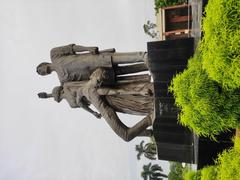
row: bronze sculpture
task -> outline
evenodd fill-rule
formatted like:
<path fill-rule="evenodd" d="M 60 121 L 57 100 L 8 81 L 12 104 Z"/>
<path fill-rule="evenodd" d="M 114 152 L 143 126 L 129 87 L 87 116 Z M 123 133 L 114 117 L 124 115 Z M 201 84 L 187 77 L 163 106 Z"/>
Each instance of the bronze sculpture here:
<path fill-rule="evenodd" d="M 116 134 L 124 140 L 129 141 L 138 136 L 152 136 L 152 131 L 148 127 L 152 125 L 153 115 L 153 87 L 147 75 L 134 76 L 117 78 L 115 74 L 121 74 L 138 72 L 141 70 L 146 70 L 146 66 L 141 64 L 140 65 L 129 65 L 125 68 L 116 68 L 118 63 L 124 63 L 137 62 L 146 60 L 146 53 L 141 52 L 133 53 L 115 53 L 113 49 L 108 50 L 101 53 L 98 52 L 98 48 L 94 47 L 88 47 L 69 45 L 54 49 L 51 52 L 52 64 L 40 64 L 37 68 L 37 72 L 42 75 L 48 74 L 55 70 L 58 74 L 61 84 L 53 89 L 52 94 L 39 93 L 39 98 L 44 98 L 53 97 L 55 101 L 59 102 L 63 99 L 67 100 L 67 101 L 72 108 L 82 108 L 99 118 L 103 117 Z M 116 112 L 119 112 L 138 115 L 146 115 L 143 119 L 132 127 L 127 127 L 119 118 Z M 77 48 L 91 52 L 92 53 L 78 55 L 74 54 Z M 98 112 L 93 111 L 89 106 L 90 104 L 94 105 Z M 88 60 L 78 60 L 79 56 L 86 58 Z M 59 70 L 59 67 L 66 70 Z M 98 65 L 93 65 L 92 63 L 96 63 Z M 94 59 L 96 55 L 98 59 Z M 82 67 L 79 66 L 83 63 Z M 122 79 L 126 81 L 121 81 Z"/>
<path fill-rule="evenodd" d="M 129 63 L 142 62 L 146 61 L 147 57 L 147 53 L 143 52 L 120 53 L 116 53 L 114 49 L 110 49 L 99 51 L 97 47 L 88 47 L 72 44 L 69 45 L 53 48 L 50 53 L 52 63 L 45 62 L 38 65 L 37 69 L 37 73 L 41 75 L 47 75 L 54 71 L 58 74 L 58 77 L 61 83 L 69 81 L 79 81 L 88 80 L 93 71 L 100 67 L 114 68 L 115 65 Z"/>

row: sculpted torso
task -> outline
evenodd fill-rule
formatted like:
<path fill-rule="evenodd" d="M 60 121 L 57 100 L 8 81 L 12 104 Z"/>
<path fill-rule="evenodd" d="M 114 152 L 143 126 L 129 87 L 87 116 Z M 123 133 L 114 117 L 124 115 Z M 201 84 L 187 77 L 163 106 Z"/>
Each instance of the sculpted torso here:
<path fill-rule="evenodd" d="M 50 56 L 51 56 L 52 65 L 56 71 L 58 75 L 60 82 L 75 81 L 79 81 L 88 80 L 93 71 L 97 69 L 99 67 L 107 67 L 111 68 L 112 67 L 111 58 L 111 53 L 106 53 L 92 54 L 88 53 L 84 54 L 76 54 L 72 49 L 71 45 L 67 45 L 69 46 L 64 46 L 55 48 L 51 50 Z"/>
<path fill-rule="evenodd" d="M 127 75 L 147 70 L 145 63 L 147 59 L 147 53 L 143 52 L 115 53 L 115 49 L 108 49 L 99 52 L 97 47 L 87 47 L 71 44 L 70 45 L 58 47 L 51 50 L 51 59 L 52 63 L 41 63 L 37 68 L 37 72 L 41 75 L 46 75 L 55 71 L 60 79 L 61 86 L 57 86 L 53 89 L 52 94 L 40 93 L 38 97 L 45 98 L 53 97 L 55 101 L 59 102 L 63 99 L 67 100 L 67 101 L 72 108 L 82 108 L 99 118 L 103 117 L 117 135 L 126 141 L 130 141 L 137 136 L 150 136 L 152 131 L 147 128 L 152 125 L 153 115 L 153 88 L 148 74 L 136 75 Z M 129 114 L 142 115 L 146 115 L 143 119 L 131 127 L 126 126 L 119 118 L 116 112 L 121 112 Z M 98 112 L 91 109 L 90 104 L 94 105 Z M 139 62 L 142 62 L 140 64 L 134 65 Z M 123 67 L 122 64 L 128 64 Z"/>

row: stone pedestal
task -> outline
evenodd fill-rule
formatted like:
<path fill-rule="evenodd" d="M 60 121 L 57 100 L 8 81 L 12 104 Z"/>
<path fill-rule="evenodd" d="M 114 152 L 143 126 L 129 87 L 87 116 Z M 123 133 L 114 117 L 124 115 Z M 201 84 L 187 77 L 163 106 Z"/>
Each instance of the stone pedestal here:
<path fill-rule="evenodd" d="M 178 110 L 174 103 L 174 98 L 172 94 L 168 92 L 168 88 L 172 79 L 177 73 L 182 72 L 187 65 L 188 60 L 194 53 L 194 38 L 186 38 L 184 39 L 168 40 L 164 41 L 150 42 L 148 44 L 149 68 L 153 77 L 155 102 L 154 101 L 155 115 L 155 119 L 153 125 L 153 132 L 157 146 L 158 158 L 163 160 L 174 161 L 198 164 L 198 169 L 205 165 L 213 164 L 213 159 L 216 158 L 218 153 L 227 148 L 233 145 L 229 137 L 234 133 L 226 133 L 218 137 L 219 143 L 212 141 L 207 138 L 199 138 L 192 132 L 188 128 L 181 126 L 177 120 L 178 114 Z"/>

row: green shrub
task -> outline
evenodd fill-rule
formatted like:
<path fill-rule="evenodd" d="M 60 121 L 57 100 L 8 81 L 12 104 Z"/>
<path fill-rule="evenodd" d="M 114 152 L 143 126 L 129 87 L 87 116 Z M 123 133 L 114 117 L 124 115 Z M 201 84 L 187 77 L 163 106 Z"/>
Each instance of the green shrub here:
<path fill-rule="evenodd" d="M 217 168 L 217 166 L 210 166 L 203 168 L 201 171 L 201 180 L 216 180 L 217 178 L 217 171 L 218 173 Z"/>
<path fill-rule="evenodd" d="M 240 87 L 240 0 L 210 0 L 206 8 L 206 16 L 203 20 L 203 27 L 204 37 L 201 45 L 201 49 L 203 57 L 203 67 L 207 72 L 210 78 L 216 81 L 221 84 L 221 86 L 227 89 L 236 88 Z"/>
<path fill-rule="evenodd" d="M 236 137 L 234 141 L 234 149 L 239 152 L 240 152 L 240 137 Z"/>
<path fill-rule="evenodd" d="M 218 170 L 217 179 L 220 180 L 224 180 L 228 179 L 235 180 L 239 180 L 240 178 L 240 151 L 239 147 L 240 143 L 240 138 L 236 138 L 234 148 L 227 151 L 225 151 L 219 156 L 217 160 Z"/>
<path fill-rule="evenodd" d="M 234 90 L 228 91 L 221 88 L 218 83 L 208 78 L 206 71 L 202 67 L 202 58 L 200 53 L 196 53 L 194 57 L 189 60 L 188 67 L 183 73 L 179 74 L 174 78 L 170 87 L 170 91 L 173 92 L 177 106 L 180 108 L 179 119 L 182 124 L 189 127 L 190 129 L 194 130 L 197 134 L 214 138 L 214 136 L 218 134 L 223 131 L 233 128 L 240 127 L 240 93 L 238 90 Z"/>
<path fill-rule="evenodd" d="M 183 180 L 183 173 L 184 169 L 182 165 L 182 163 L 176 162 L 170 162 L 170 171 L 168 175 L 168 180 Z"/>
<path fill-rule="evenodd" d="M 217 179 L 217 175 L 218 171 L 217 166 L 209 166 L 207 167 L 206 167 L 200 170 L 196 171 L 192 170 L 194 171 L 189 171 L 185 172 L 184 176 L 184 180 L 215 180 Z"/>
<path fill-rule="evenodd" d="M 216 165 L 203 168 L 203 169 L 196 171 L 189 171 L 184 174 L 184 180 L 239 180 L 240 178 L 240 138 L 235 138 L 235 140 L 234 147 L 228 150 L 226 150 L 221 154 L 219 156 L 217 160 L 216 161 Z"/>
<path fill-rule="evenodd" d="M 186 0 L 155 0 L 155 11 L 158 12 L 159 8 L 170 6 L 177 5 L 189 2 Z"/>
<path fill-rule="evenodd" d="M 201 180 L 201 172 L 199 171 L 189 171 L 185 172 L 183 176 L 184 176 L 184 180 Z"/>

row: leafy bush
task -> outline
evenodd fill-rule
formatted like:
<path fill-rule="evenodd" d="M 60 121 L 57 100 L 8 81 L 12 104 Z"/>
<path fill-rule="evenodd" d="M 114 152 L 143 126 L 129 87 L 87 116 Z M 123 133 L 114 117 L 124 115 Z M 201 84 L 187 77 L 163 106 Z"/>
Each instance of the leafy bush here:
<path fill-rule="evenodd" d="M 184 174 L 184 180 L 201 180 L 201 172 L 199 171 L 189 171 L 185 173 Z"/>
<path fill-rule="evenodd" d="M 183 171 L 184 169 L 181 163 L 177 162 L 170 162 L 170 171 L 168 175 L 168 180 L 183 180 Z"/>
<path fill-rule="evenodd" d="M 200 44 L 197 54 L 189 61 L 188 69 L 174 78 L 170 89 L 173 93 L 176 99 L 176 103 L 180 108 L 179 120 L 182 124 L 187 126 L 194 130 L 199 135 L 209 136 L 213 138 L 222 131 L 229 130 L 227 129 L 240 127 L 240 108 L 238 107 L 240 103 L 240 39 L 240 1 L 230 0 L 212 0 L 207 3 L 206 16 L 203 22 L 204 37 Z"/>
<path fill-rule="evenodd" d="M 208 78 L 206 71 L 202 67 L 202 56 L 198 51 L 193 58 L 189 60 L 188 64 L 188 68 L 182 73 L 177 75 L 173 80 L 171 85 L 169 89 L 175 97 L 176 104 L 180 109 L 179 119 L 182 124 L 189 127 L 190 129 L 194 130 L 197 134 L 214 138 L 214 136 L 218 134 L 222 131 L 232 128 L 240 127 L 240 94 L 239 90 L 234 90 L 228 91 L 221 88 L 218 83 Z"/>
<path fill-rule="evenodd" d="M 219 156 L 217 160 L 218 170 L 217 179 L 222 180 L 231 179 L 236 180 L 240 179 L 240 147 L 239 149 L 240 142 L 240 138 L 236 138 L 234 148 L 227 151 L 225 151 Z"/>
<path fill-rule="evenodd" d="M 234 148 L 232 148 L 223 152 L 218 158 L 216 162 L 216 165 L 203 168 L 202 170 L 185 172 L 184 176 L 184 180 L 231 180 L 236 180 L 240 179 L 240 145 L 240 138 L 235 138 L 235 143 Z"/>
<path fill-rule="evenodd" d="M 207 72 L 210 78 L 220 83 L 223 87 L 228 89 L 240 87 L 240 0 L 210 0 L 206 8 L 206 16 L 203 20 L 203 27 L 204 37 L 201 45 L 201 49 L 203 57 L 203 67 Z"/>
<path fill-rule="evenodd" d="M 201 180 L 216 180 L 217 178 L 217 171 L 218 173 L 217 168 L 216 166 L 208 166 L 210 167 L 206 167 L 201 170 Z"/>
<path fill-rule="evenodd" d="M 158 12 L 159 8 L 170 6 L 175 5 L 184 4 L 182 3 L 186 3 L 189 1 L 185 0 L 155 0 L 155 11 Z"/>
<path fill-rule="evenodd" d="M 157 25 L 153 23 L 148 20 L 146 24 L 143 25 L 144 32 L 152 38 L 157 38 L 158 36 L 158 31 L 156 29 Z"/>

